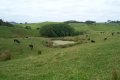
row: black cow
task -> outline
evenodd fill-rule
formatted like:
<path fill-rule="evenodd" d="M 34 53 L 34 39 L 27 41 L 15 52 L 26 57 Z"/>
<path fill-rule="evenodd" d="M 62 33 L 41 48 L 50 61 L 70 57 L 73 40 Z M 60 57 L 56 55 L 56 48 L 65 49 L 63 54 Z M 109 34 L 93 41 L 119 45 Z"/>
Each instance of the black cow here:
<path fill-rule="evenodd" d="M 112 37 L 114 34 L 114 32 L 112 32 Z"/>
<path fill-rule="evenodd" d="M 40 55 L 43 53 L 39 50 L 38 53 Z"/>
<path fill-rule="evenodd" d="M 104 40 L 107 40 L 107 38 L 104 38 Z"/>
<path fill-rule="evenodd" d="M 106 32 L 101 32 L 99 33 L 104 34 Z"/>
<path fill-rule="evenodd" d="M 90 38 L 86 39 L 89 40 L 90 40 Z"/>
<path fill-rule="evenodd" d="M 85 36 L 88 37 L 88 35 Z"/>
<path fill-rule="evenodd" d="M 33 49 L 33 45 L 31 43 L 29 46 L 31 50 Z"/>
<path fill-rule="evenodd" d="M 20 41 L 18 39 L 14 39 L 14 42 L 20 44 Z"/>
<path fill-rule="evenodd" d="M 95 43 L 95 41 L 93 40 L 90 41 L 93 43 Z"/>
<path fill-rule="evenodd" d="M 117 34 L 120 34 L 120 32 L 117 32 Z"/>

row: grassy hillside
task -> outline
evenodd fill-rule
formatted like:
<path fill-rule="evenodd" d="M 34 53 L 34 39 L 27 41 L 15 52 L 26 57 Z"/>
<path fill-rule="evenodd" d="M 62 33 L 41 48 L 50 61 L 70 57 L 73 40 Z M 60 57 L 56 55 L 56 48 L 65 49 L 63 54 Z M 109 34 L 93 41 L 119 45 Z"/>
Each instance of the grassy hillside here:
<path fill-rule="evenodd" d="M 46 47 L 45 45 L 45 41 L 50 39 L 48 38 L 39 37 L 21 38 L 16 38 L 21 41 L 21 44 L 17 44 L 13 42 L 13 38 L 7 38 L 9 39 L 1 38 L 0 39 L 0 53 L 2 53 L 6 50 L 9 50 L 12 55 L 12 59 L 8 61 L 0 61 L 0 80 L 111 80 L 112 75 L 112 71 L 116 70 L 119 78 L 118 80 L 120 79 L 120 34 L 115 33 L 114 37 L 113 35 L 112 37 L 111 32 L 120 32 L 120 28 L 119 24 L 98 24 L 94 25 L 78 24 L 69 24 L 72 25 L 76 30 L 83 31 L 90 31 L 90 33 L 88 34 L 91 39 L 96 41 L 95 43 L 91 43 L 90 41 L 70 47 L 66 48 L 54 48 Z M 28 47 L 29 43 L 34 45 L 34 49 L 32 50 Z M 1 28 L 2 31 L 9 30 L 6 32 L 8 32 L 12 29 Z M 78 37 L 87 39 L 85 34 L 82 36 L 78 36 Z M 106 32 L 102 34 L 98 31 L 104 31 Z M 43 54 L 38 54 L 39 49 L 42 53 Z M 107 36 L 108 40 L 104 41 L 104 37 L 105 39 Z M 11 33 L 11 35 L 15 35 L 17 33 Z M 22 31 L 27 30 L 23 29 L 19 29 Z M 31 33 L 35 30 L 31 31 L 29 32 Z M 23 33 L 19 33 L 24 35 Z M 6 34 L 7 35 L 9 36 L 10 35 Z"/>
<path fill-rule="evenodd" d="M 16 27 L 12 27 L 0 26 L 0 37 L 8 38 L 13 37 L 20 37 L 33 36 L 39 36 L 39 31 L 37 30 L 28 30 L 21 27 L 17 27 L 16 25 Z"/>
<path fill-rule="evenodd" d="M 108 23 L 110 24 L 104 23 L 99 23 L 91 25 L 88 25 L 84 23 L 70 23 L 69 25 L 75 28 L 76 30 L 81 31 L 112 31 L 110 32 L 115 31 L 119 31 L 120 29 L 120 24 L 114 23 Z M 56 24 L 60 22 L 44 22 L 42 23 L 38 23 L 24 24 L 19 24 L 24 27 L 27 26 L 31 26 L 32 29 L 40 28 L 41 27 L 48 24 L 54 24 L 52 23 Z"/>
<path fill-rule="evenodd" d="M 83 24 L 85 23 L 81 24 L 83 23 L 77 24 L 79 23 L 75 24 L 77 23 L 70 23 L 72 24 L 68 24 L 70 25 L 74 27 L 75 27 L 76 30 L 81 31 L 81 30 L 88 31 L 108 31 L 106 32 L 119 31 L 120 29 L 120 24 L 110 23 L 109 24 L 103 23 L 99 23 L 91 25 Z"/>
<path fill-rule="evenodd" d="M 56 24 L 61 22 L 44 22 L 40 23 L 33 23 L 25 24 L 21 24 L 19 25 L 24 27 L 27 26 L 31 26 L 32 29 L 40 28 L 41 27 L 48 24 Z"/>

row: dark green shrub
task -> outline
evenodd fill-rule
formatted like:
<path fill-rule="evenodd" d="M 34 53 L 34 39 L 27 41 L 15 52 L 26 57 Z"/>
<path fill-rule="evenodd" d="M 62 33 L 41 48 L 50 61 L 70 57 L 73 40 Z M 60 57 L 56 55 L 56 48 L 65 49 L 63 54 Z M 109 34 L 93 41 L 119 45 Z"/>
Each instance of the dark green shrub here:
<path fill-rule="evenodd" d="M 74 28 L 73 28 L 70 26 L 66 24 L 47 24 L 49 25 L 44 25 L 46 26 L 41 27 L 40 32 L 41 36 L 50 37 L 58 37 L 71 36 L 75 34 L 75 32 Z"/>
<path fill-rule="evenodd" d="M 41 28 L 36 28 L 36 30 L 39 30 Z"/>
<path fill-rule="evenodd" d="M 30 26 L 26 26 L 25 29 L 31 29 L 31 27 Z"/>
<path fill-rule="evenodd" d="M 40 55 L 43 53 L 39 50 L 38 53 Z"/>

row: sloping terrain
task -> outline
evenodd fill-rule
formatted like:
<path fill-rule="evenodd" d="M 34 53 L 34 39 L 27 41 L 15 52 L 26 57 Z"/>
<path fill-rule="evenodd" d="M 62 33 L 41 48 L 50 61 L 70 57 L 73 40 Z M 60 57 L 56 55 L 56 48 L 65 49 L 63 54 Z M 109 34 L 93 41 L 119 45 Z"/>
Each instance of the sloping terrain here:
<path fill-rule="evenodd" d="M 71 47 L 63 48 L 54 48 L 46 47 L 45 45 L 45 41 L 50 39 L 48 38 L 39 37 L 21 38 L 16 38 L 21 42 L 20 44 L 14 43 L 13 38 L 7 38 L 9 39 L 1 38 L 0 39 L 0 53 L 2 53 L 6 50 L 9 50 L 12 55 L 12 59 L 7 61 L 0 61 L 0 80 L 111 80 L 114 69 L 117 73 L 118 77 L 120 76 L 120 34 L 117 34 L 118 30 L 120 33 L 120 28 L 118 24 L 98 24 L 89 26 L 85 24 L 69 24 L 73 26 L 78 30 L 81 31 L 89 31 L 88 36 L 89 36 L 91 40 L 95 40 L 95 43 L 91 43 L 91 41 L 87 40 L 87 39 L 86 35 L 81 36 L 79 37 L 84 38 L 88 41 L 85 43 L 76 45 Z M 33 43 L 34 47 L 32 51 L 28 45 Z M 2 27 L 0 33 L 4 33 L 1 31 L 5 31 Z M 115 32 L 115 33 L 112 37 L 111 32 Z M 16 35 L 16 33 L 11 33 L 11 35 Z M 38 51 L 41 51 L 41 54 L 38 54 Z M 103 39 L 107 37 L 107 41 Z M 99 33 L 104 30 L 104 33 Z M 9 36 L 9 34 L 7 33 L 5 34 Z M 6 31 L 6 32 L 10 32 L 8 31 L 10 30 Z M 23 31 L 25 30 L 20 30 Z"/>

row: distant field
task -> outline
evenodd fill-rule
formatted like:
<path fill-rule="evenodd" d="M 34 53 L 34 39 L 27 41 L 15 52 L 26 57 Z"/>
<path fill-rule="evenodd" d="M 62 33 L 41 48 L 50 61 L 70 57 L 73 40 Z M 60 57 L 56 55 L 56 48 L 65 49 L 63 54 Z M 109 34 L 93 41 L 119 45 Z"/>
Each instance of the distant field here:
<path fill-rule="evenodd" d="M 114 24 L 110 23 L 112 24 L 99 23 L 91 25 L 84 24 L 80 24 L 72 23 L 73 24 L 68 24 L 70 25 L 74 27 L 75 27 L 76 30 L 81 31 L 81 30 L 88 31 L 109 31 L 107 32 L 111 31 L 109 32 L 115 31 L 119 31 L 120 29 L 120 24 L 116 24 L 112 23 Z"/>
<path fill-rule="evenodd" d="M 25 24 L 21 24 L 19 25 L 24 27 L 27 26 L 31 26 L 32 29 L 40 28 L 41 27 L 48 24 L 56 24 L 61 22 L 44 22 L 40 23 L 31 23 Z"/>
<path fill-rule="evenodd" d="M 31 24 L 21 24 L 19 25 L 24 26 L 28 25 L 32 27 L 32 30 L 27 30 L 23 28 L 19 27 L 6 27 L 0 26 L 0 53 L 2 53 L 6 50 L 9 50 L 12 55 L 12 59 L 8 61 L 0 61 L 0 80 L 111 80 L 112 76 L 112 72 L 116 69 L 118 77 L 120 80 L 120 34 L 117 34 L 117 32 L 120 32 L 120 24 L 111 24 L 99 23 L 91 25 L 81 24 L 83 23 L 77 24 L 72 23 L 68 25 L 70 25 L 79 31 L 83 31 L 87 32 L 88 37 L 85 36 L 87 35 L 79 35 L 78 38 L 85 39 L 85 42 L 71 47 L 63 48 L 54 48 L 45 46 L 46 42 L 50 40 L 50 38 L 39 37 L 39 30 L 36 30 L 36 28 L 46 24 L 47 23 L 35 23 Z M 19 36 L 17 39 L 21 42 L 20 44 L 14 43 L 14 37 L 16 37 Z M 34 47 L 32 51 L 28 45 L 33 43 Z M 95 43 L 90 43 L 92 42 L 86 39 L 90 38 L 91 40 L 95 40 Z M 40 54 L 38 54 L 38 50 L 39 51 L 43 52 Z M 111 34 L 112 32 L 116 33 L 112 36 Z M 29 38 L 25 38 L 26 36 L 30 36 Z M 108 38 L 105 41 L 104 38 Z M 76 36 L 74 37 L 71 38 L 76 38 Z M 103 33 L 100 32 L 105 32 Z"/>

